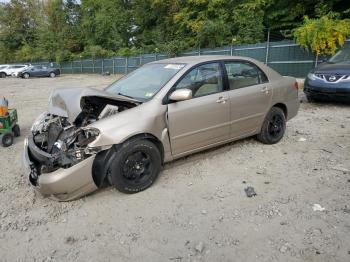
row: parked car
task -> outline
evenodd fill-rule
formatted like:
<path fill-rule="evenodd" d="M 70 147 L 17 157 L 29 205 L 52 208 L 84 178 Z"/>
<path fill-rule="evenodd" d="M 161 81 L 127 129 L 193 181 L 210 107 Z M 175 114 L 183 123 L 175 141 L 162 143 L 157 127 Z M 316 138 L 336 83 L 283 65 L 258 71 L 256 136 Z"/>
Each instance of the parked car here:
<path fill-rule="evenodd" d="M 20 72 L 19 71 L 18 77 L 26 78 L 27 79 L 31 77 L 52 77 L 52 78 L 57 76 L 60 75 L 60 70 L 56 68 L 47 67 L 39 65 L 35 66 L 31 66 L 27 68 Z"/>
<path fill-rule="evenodd" d="M 16 76 L 18 72 L 19 72 L 24 69 L 28 67 L 30 65 L 21 64 L 17 64 L 15 65 L 11 65 L 5 66 L 7 67 L 3 69 L 2 68 L 1 73 L 5 73 L 1 76 L 3 77 L 10 76 Z"/>
<path fill-rule="evenodd" d="M 109 184 L 126 193 L 134 193 L 144 190 L 153 184 L 161 170 L 162 164 L 199 151 L 249 136 L 256 136 L 259 141 L 266 144 L 275 144 L 284 136 L 286 121 L 296 116 L 299 107 L 298 88 L 295 78 L 282 76 L 270 68 L 252 58 L 224 56 L 201 56 L 197 57 L 181 57 L 153 62 L 143 66 L 110 85 L 103 91 L 87 88 L 70 88 L 54 90 L 50 96 L 48 111 L 37 118 L 33 124 L 30 134 L 25 141 L 24 162 L 30 182 L 44 195 L 63 201 L 71 200 L 80 197 Z"/>
<path fill-rule="evenodd" d="M 350 102 L 350 47 L 345 47 L 338 52 L 331 58 L 327 62 L 320 65 L 309 73 L 305 80 L 304 88 L 304 92 L 308 100 L 311 101 L 325 100 L 332 101 L 341 101 Z"/>
<path fill-rule="evenodd" d="M 10 65 L 0 65 L 0 78 L 5 78 L 7 75 L 5 71 Z"/>

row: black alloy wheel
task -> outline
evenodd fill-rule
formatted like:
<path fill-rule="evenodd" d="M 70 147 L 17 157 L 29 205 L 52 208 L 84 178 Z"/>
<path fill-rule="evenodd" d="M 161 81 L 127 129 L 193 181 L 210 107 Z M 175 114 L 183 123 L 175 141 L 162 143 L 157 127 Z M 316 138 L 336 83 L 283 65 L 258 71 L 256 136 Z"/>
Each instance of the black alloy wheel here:
<path fill-rule="evenodd" d="M 265 144 L 274 144 L 280 141 L 284 135 L 286 127 L 286 117 L 284 112 L 281 108 L 277 107 L 272 107 L 271 109 L 266 116 L 262 126 L 261 131 L 257 136 L 257 139 L 261 142 Z"/>

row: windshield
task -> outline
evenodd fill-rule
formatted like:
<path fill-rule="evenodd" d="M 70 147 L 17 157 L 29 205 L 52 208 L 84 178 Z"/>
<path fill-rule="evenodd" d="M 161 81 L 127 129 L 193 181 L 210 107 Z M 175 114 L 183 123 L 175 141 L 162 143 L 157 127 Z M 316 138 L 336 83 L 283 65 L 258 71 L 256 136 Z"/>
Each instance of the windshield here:
<path fill-rule="evenodd" d="M 154 64 L 147 64 L 125 76 L 125 77 L 115 82 L 105 89 L 110 93 L 117 94 L 133 98 L 137 100 L 144 101 L 150 100 L 167 82 L 185 66 L 185 64 L 165 64 L 158 63 Z"/>
<path fill-rule="evenodd" d="M 342 49 L 339 51 L 332 57 L 329 60 L 330 63 L 337 63 L 346 62 L 350 61 L 350 48 L 344 48 L 346 49 Z"/>

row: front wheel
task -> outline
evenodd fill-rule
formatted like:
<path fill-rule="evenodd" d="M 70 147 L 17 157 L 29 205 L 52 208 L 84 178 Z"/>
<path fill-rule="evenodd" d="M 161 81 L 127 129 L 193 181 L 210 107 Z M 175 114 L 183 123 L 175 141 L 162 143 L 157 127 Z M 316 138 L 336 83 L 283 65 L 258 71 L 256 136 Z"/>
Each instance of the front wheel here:
<path fill-rule="evenodd" d="M 52 78 L 56 77 L 56 74 L 53 72 L 52 72 L 48 75 Z"/>
<path fill-rule="evenodd" d="M 265 144 L 274 144 L 280 141 L 282 138 L 285 132 L 286 124 L 286 118 L 284 113 L 282 109 L 277 107 L 272 107 L 271 109 L 266 116 L 264 121 L 262 127 L 260 134 L 257 135 L 257 139 L 261 142 Z"/>
<path fill-rule="evenodd" d="M 108 170 L 108 178 L 111 184 L 115 186 L 119 191 L 130 194 L 139 192 L 144 190 L 151 186 L 159 175 L 161 168 L 161 155 L 157 146 L 153 143 L 147 140 L 132 140 L 126 142 L 120 147 L 115 155 L 111 165 Z"/>
<path fill-rule="evenodd" d="M 2 138 L 2 144 L 4 147 L 8 147 L 12 145 L 13 143 L 14 138 L 13 134 L 9 133 L 7 133 L 3 135 Z"/>
<path fill-rule="evenodd" d="M 0 74 L 0 78 L 6 78 L 6 73 L 2 72 Z"/>

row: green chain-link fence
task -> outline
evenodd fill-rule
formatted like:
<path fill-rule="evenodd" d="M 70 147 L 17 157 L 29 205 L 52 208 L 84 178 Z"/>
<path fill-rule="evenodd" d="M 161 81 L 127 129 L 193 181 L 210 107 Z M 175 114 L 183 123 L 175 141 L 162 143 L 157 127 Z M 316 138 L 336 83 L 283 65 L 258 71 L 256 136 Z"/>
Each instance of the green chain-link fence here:
<path fill-rule="evenodd" d="M 219 55 L 244 56 L 251 57 L 263 62 L 281 74 L 297 77 L 305 77 L 310 70 L 316 66 L 316 58 L 314 54 L 306 51 L 289 39 L 284 41 L 246 45 L 228 46 L 211 49 L 200 49 L 181 53 L 179 56 Z M 168 58 L 168 56 L 161 54 L 143 54 L 138 56 L 122 57 L 114 57 L 102 59 L 86 59 L 75 61 L 57 63 L 43 62 L 31 63 L 38 64 L 60 68 L 62 74 L 79 73 L 104 73 L 108 72 L 112 74 L 125 74 L 130 72 L 142 65 L 154 61 Z"/>

